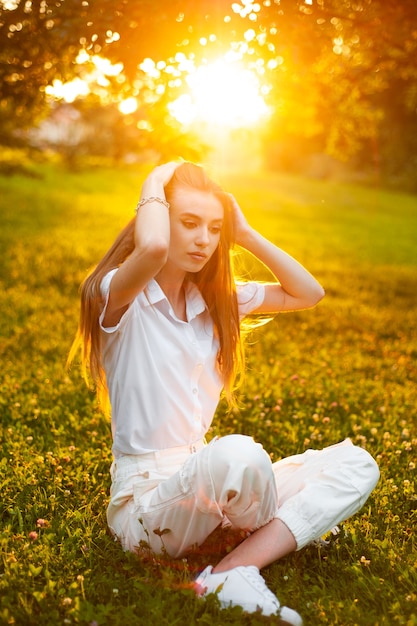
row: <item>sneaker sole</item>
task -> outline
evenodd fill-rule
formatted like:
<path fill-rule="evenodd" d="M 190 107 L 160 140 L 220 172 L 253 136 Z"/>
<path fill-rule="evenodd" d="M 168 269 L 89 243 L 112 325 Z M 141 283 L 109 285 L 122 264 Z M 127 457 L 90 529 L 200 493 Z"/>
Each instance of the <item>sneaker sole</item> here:
<path fill-rule="evenodd" d="M 280 626 L 303 626 L 303 621 L 300 615 L 296 611 L 285 606 L 282 606 L 279 614 L 280 618 Z"/>

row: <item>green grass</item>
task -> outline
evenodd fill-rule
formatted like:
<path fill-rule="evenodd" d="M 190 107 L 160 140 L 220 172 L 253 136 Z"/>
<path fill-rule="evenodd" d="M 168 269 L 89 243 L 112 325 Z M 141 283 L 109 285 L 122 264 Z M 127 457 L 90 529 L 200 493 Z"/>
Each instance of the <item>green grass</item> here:
<path fill-rule="evenodd" d="M 227 415 L 221 403 L 212 433 L 244 432 L 261 441 L 275 459 L 313 447 L 320 447 L 350 436 L 356 444 L 366 446 L 380 464 L 382 479 L 362 511 L 342 525 L 342 533 L 325 548 L 309 547 L 263 570 L 266 580 L 282 601 L 302 613 L 306 625 L 417 626 L 416 473 L 416 395 L 417 198 L 373 189 L 261 174 L 224 177 L 223 184 L 237 196 L 253 224 L 309 267 L 326 288 L 327 297 L 315 310 L 282 315 L 253 335 L 248 350 L 248 372 L 240 399 L 240 410 Z M 214 599 L 200 603 L 188 587 L 193 574 L 231 547 L 236 537 L 218 534 L 196 553 L 181 561 L 124 554 L 106 531 L 105 512 L 108 494 L 111 438 L 109 423 L 98 411 L 92 393 L 84 388 L 77 371 L 65 372 L 65 361 L 78 318 L 78 285 L 133 212 L 144 171 L 111 171 L 70 174 L 42 165 L 39 178 L 0 178 L 0 308 L 2 315 L 0 330 L 1 499 L 0 510 L 0 624 L 163 625 L 187 624 L 234 625 L 274 623 L 262 617 L 242 615 L 239 609 L 220 611 Z"/>

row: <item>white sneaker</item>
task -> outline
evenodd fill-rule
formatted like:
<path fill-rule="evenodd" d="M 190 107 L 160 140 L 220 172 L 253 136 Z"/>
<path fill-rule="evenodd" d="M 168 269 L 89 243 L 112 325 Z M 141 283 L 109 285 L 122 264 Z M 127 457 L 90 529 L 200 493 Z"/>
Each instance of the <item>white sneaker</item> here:
<path fill-rule="evenodd" d="M 202 597 L 215 592 L 223 609 L 232 606 L 240 606 L 245 611 L 251 613 L 258 611 L 267 616 L 272 615 L 278 615 L 282 621 L 292 626 L 302 626 L 302 620 L 297 612 L 287 607 L 282 607 L 277 598 L 268 588 L 257 567 L 253 566 L 240 566 L 222 573 L 212 573 L 212 566 L 208 566 L 197 578 L 195 582 L 195 592 Z"/>

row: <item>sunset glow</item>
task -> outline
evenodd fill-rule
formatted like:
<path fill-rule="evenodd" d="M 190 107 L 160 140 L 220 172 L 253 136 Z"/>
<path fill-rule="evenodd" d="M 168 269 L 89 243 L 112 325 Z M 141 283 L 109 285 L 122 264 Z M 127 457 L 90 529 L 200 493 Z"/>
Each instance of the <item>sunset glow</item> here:
<path fill-rule="evenodd" d="M 251 126 L 257 123 L 269 113 L 258 77 L 254 72 L 239 65 L 221 60 L 212 63 L 201 65 L 185 78 L 190 91 L 180 96 L 169 105 L 170 112 L 177 120 L 185 126 L 201 122 L 231 128 Z"/>
<path fill-rule="evenodd" d="M 81 50 L 76 59 L 77 65 L 90 68 L 82 73 L 82 77 L 77 77 L 71 81 L 64 83 L 60 80 L 54 80 L 52 85 L 48 85 L 45 89 L 46 93 L 54 98 L 70 103 L 74 102 L 77 98 L 86 96 L 93 91 L 97 92 L 98 89 L 102 93 L 107 89 L 110 83 L 108 77 L 117 76 L 123 71 L 123 63 L 112 64 L 108 59 L 96 55 L 90 56 L 85 50 Z M 130 110 L 133 105 L 130 102 Z"/>
<path fill-rule="evenodd" d="M 185 127 L 201 124 L 212 127 L 233 129 L 253 127 L 268 117 L 270 112 L 264 98 L 269 89 L 260 80 L 256 70 L 248 69 L 242 61 L 242 54 L 231 54 L 212 62 L 205 61 L 196 67 L 193 60 L 182 54 L 175 56 L 176 68 L 161 62 L 156 63 L 151 59 L 145 59 L 140 68 L 148 79 L 156 82 L 155 93 L 163 92 L 163 86 L 157 84 L 163 73 L 171 75 L 170 85 L 174 90 L 171 101 L 168 105 L 169 114 Z M 100 94 L 104 99 L 110 82 L 108 78 L 121 76 L 124 68 L 121 63 L 113 64 L 107 59 L 91 55 L 81 50 L 76 60 L 78 64 L 85 67 L 80 76 L 67 83 L 56 80 L 46 88 L 46 93 L 53 97 L 70 103 L 91 93 Z M 118 106 L 120 113 L 127 115 L 135 113 L 139 106 L 138 95 L 119 100 Z M 175 95 L 175 91 L 178 87 L 182 90 L 182 95 Z"/>
<path fill-rule="evenodd" d="M 79 78 L 75 78 L 74 80 L 64 83 L 59 80 L 54 80 L 52 85 L 48 85 L 45 89 L 47 94 L 57 99 L 63 100 L 66 102 L 71 103 L 81 96 L 86 96 L 89 94 L 90 90 L 87 82 Z"/>

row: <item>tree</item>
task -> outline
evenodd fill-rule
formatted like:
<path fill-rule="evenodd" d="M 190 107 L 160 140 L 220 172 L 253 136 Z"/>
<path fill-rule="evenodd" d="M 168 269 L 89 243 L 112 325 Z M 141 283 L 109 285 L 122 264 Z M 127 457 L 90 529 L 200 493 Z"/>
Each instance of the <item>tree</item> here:
<path fill-rule="evenodd" d="M 359 0 L 353 3 L 348 0 L 322 0 L 307 2 L 280 1 L 263 7 L 256 24 L 257 34 L 253 39 L 254 45 L 262 46 L 264 58 L 280 60 L 274 78 L 273 96 L 277 105 L 272 130 L 285 146 L 297 145 L 304 150 L 316 151 L 319 146 L 327 152 L 343 159 L 356 159 L 361 166 L 371 162 L 382 167 L 382 174 L 409 170 L 413 185 L 412 168 L 416 172 L 417 147 L 414 139 L 417 135 L 416 95 L 417 91 L 417 2 L 409 0 L 399 3 L 395 0 Z"/>
<path fill-rule="evenodd" d="M 83 70 L 75 61 L 80 48 L 123 64 L 125 81 L 117 86 L 125 95 L 143 93 L 143 78 L 139 66 L 145 57 L 167 61 L 166 68 L 175 66 L 177 51 L 198 59 L 206 55 L 215 56 L 231 47 L 245 55 L 246 62 L 267 77 L 272 86 L 269 99 L 275 111 L 266 142 L 284 141 L 307 151 L 323 150 L 338 157 L 367 163 L 370 154 L 376 155 L 385 172 L 395 173 L 416 160 L 416 145 L 411 138 L 417 135 L 416 102 L 417 78 L 417 3 L 413 0 L 310 0 L 243 0 L 232 3 L 228 0 L 100 0 L 0 0 L 0 141 L 10 135 L 13 128 L 31 125 L 43 111 L 46 86 L 57 78 L 65 81 Z M 155 86 L 162 85 L 163 100 L 169 97 L 170 75 L 163 70 Z M 199 44 L 202 38 L 209 43 L 206 47 Z"/>
<path fill-rule="evenodd" d="M 195 2 L 174 0 L 157 2 L 157 7 L 152 0 L 115 1 L 107 0 L 15 0 L 14 2 L 0 1 L 0 110 L 3 119 L 13 120 L 14 125 L 25 126 L 32 123 L 41 112 L 45 97 L 45 87 L 55 79 L 68 80 L 80 71 L 74 60 L 81 48 L 123 62 L 125 76 L 134 81 L 140 63 L 148 56 L 159 59 L 167 58 L 175 53 L 181 43 L 198 31 L 198 25 L 202 19 L 198 11 L 214 6 L 209 0 Z M 189 18 L 186 23 L 185 12 Z"/>

